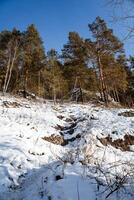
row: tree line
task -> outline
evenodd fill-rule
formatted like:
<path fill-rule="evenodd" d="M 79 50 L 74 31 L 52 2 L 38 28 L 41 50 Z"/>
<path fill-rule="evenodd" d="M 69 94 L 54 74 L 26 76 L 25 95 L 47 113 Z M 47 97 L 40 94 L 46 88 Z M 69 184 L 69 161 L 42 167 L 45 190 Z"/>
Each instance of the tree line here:
<path fill-rule="evenodd" d="M 0 32 L 0 89 L 4 94 L 8 92 L 15 94 L 20 91 L 24 91 L 24 97 L 26 97 L 26 92 L 34 93 L 36 95 L 48 99 L 52 99 L 55 101 L 69 99 L 79 101 L 86 101 L 99 99 L 103 101 L 108 105 L 109 101 L 112 100 L 131 107 L 134 103 L 134 57 L 127 58 L 124 50 L 123 43 L 114 35 L 113 30 L 109 28 L 104 20 L 99 17 L 97 17 L 93 23 L 88 25 L 89 31 L 92 35 L 91 38 L 83 38 L 76 32 L 69 32 L 67 43 L 64 45 L 60 55 L 53 48 L 46 53 L 44 47 L 43 42 L 36 27 L 33 24 L 27 27 L 26 31 L 21 31 L 14 28 L 12 31 L 5 30 Z"/>

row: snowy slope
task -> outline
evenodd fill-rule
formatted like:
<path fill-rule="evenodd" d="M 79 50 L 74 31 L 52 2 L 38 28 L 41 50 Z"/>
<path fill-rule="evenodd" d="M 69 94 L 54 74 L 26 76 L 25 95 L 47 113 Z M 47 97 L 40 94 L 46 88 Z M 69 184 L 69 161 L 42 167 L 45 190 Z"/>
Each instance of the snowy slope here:
<path fill-rule="evenodd" d="M 35 101 L 30 101 L 13 97 L 1 97 L 0 100 L 0 200 L 38 200 L 42 199 L 49 200 L 73 200 L 78 199 L 82 200 L 121 199 L 125 199 L 129 200 L 134 199 L 133 183 L 134 173 L 134 147 L 133 145 L 126 151 L 109 144 L 105 145 L 100 140 L 104 138 L 111 137 L 111 141 L 123 139 L 125 135 L 129 135 L 134 136 L 134 117 L 126 117 L 117 115 L 127 110 L 121 109 L 108 109 L 91 105 L 77 105 L 73 104 L 55 105 L 49 102 L 45 103 L 41 100 Z M 64 143 L 57 143 L 59 138 L 63 139 Z M 54 138 L 56 136 L 56 142 Z"/>

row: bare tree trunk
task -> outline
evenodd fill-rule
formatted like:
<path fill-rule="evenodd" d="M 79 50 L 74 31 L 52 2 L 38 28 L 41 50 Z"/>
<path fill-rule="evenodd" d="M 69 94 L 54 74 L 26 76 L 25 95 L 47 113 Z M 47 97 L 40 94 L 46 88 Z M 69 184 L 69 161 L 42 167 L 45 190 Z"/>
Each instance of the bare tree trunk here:
<path fill-rule="evenodd" d="M 40 70 L 38 73 L 38 96 L 40 96 L 41 95 L 40 90 L 41 83 L 40 78 L 41 74 L 40 76 Z"/>
<path fill-rule="evenodd" d="M 58 82 L 59 90 L 58 88 L 59 92 L 60 102 L 63 103 L 63 92 L 61 87 L 60 80 Z"/>
<path fill-rule="evenodd" d="M 115 87 L 115 92 L 117 99 L 117 100 L 120 104 L 120 100 L 118 92 L 116 88 Z"/>
<path fill-rule="evenodd" d="M 5 94 L 6 86 L 7 81 L 10 67 L 11 57 L 11 53 L 10 51 L 9 56 L 7 66 L 6 74 L 4 82 L 3 90 L 3 94 Z"/>
<path fill-rule="evenodd" d="M 74 86 L 73 90 L 75 90 L 77 86 L 78 78 L 76 75 L 75 80 Z M 75 101 L 78 103 L 77 95 L 76 94 Z"/>
<path fill-rule="evenodd" d="M 76 75 L 74 87 L 73 89 L 75 89 L 77 87 L 78 77 Z"/>
<path fill-rule="evenodd" d="M 113 97 L 116 102 L 118 102 L 115 91 L 115 89 L 113 89 Z"/>
<path fill-rule="evenodd" d="M 17 44 L 16 44 L 13 58 L 11 64 L 9 72 L 9 76 L 6 84 L 5 91 L 6 93 L 11 79 L 12 71 L 16 57 L 17 51 Z"/>
<path fill-rule="evenodd" d="M 79 79 L 79 81 L 80 93 L 82 104 L 84 103 L 83 94 L 81 86 L 81 83 Z"/>
<path fill-rule="evenodd" d="M 101 92 L 102 95 L 103 93 L 103 99 L 107 106 L 108 102 L 108 95 L 106 90 L 106 86 L 104 80 L 103 70 L 100 57 L 99 52 L 96 52 L 99 54 L 97 56 L 98 60 L 98 64 L 100 76 Z"/>
<path fill-rule="evenodd" d="M 56 104 L 56 90 L 54 85 L 53 90 L 53 96 L 54 104 Z"/>
<path fill-rule="evenodd" d="M 25 74 L 25 78 L 24 76 L 25 80 L 24 87 L 25 93 L 27 91 L 28 81 L 28 69 L 26 67 Z"/>
<path fill-rule="evenodd" d="M 131 106 L 132 108 L 134 103 L 132 97 L 132 96 L 130 96 Z"/>

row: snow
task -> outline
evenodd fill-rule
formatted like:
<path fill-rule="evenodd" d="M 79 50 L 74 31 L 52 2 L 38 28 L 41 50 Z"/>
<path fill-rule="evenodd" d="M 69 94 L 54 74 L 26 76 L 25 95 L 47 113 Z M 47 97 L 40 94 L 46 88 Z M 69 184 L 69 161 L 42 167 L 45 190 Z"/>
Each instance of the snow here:
<path fill-rule="evenodd" d="M 113 141 L 117 139 L 123 139 L 125 134 L 134 135 L 134 117 L 125 117 L 117 115 L 127 109 L 121 109 L 97 107 L 93 105 L 70 104 L 54 105 L 50 102 L 44 103 L 42 99 L 33 101 L 10 96 L 5 97 L 1 96 L 0 101 L 0 200 L 38 200 L 42 199 L 49 200 L 53 199 L 70 200 L 104 200 L 109 193 L 108 199 L 132 200 L 134 197 L 133 184 L 134 172 L 131 172 L 134 167 L 134 145 L 130 146 L 130 151 L 123 151 L 110 145 L 105 146 L 96 138 L 104 138 L 109 135 L 111 136 Z M 58 124 L 62 127 L 69 127 L 73 123 L 73 131 L 69 134 L 68 129 L 62 132 L 66 140 L 74 139 L 64 146 L 51 143 L 43 139 L 44 136 L 61 135 L 61 131 L 56 128 Z M 127 178 L 120 189 L 110 194 L 111 190 L 115 189 L 114 181 L 117 185 L 117 176 Z M 15 101 L 18 106 L 13 106 Z M 5 106 L 4 102 L 8 103 Z M 131 176 L 128 176 L 128 171 Z"/>

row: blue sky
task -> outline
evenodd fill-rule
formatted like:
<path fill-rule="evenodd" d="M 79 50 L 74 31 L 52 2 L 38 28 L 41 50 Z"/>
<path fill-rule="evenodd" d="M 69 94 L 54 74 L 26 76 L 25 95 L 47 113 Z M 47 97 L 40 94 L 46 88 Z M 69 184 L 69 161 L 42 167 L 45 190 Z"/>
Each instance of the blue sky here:
<path fill-rule="evenodd" d="M 122 26 L 118 24 L 114 24 L 110 22 L 112 14 L 111 9 L 105 5 L 105 0 L 0 0 L 0 31 L 4 29 L 11 29 L 15 27 L 21 30 L 25 30 L 28 24 L 34 23 L 39 31 L 44 43 L 46 51 L 51 48 L 55 48 L 56 50 L 60 51 L 64 44 L 66 43 L 69 30 L 70 31 L 77 31 L 82 37 L 86 38 L 90 37 L 88 29 L 88 23 L 92 23 L 96 16 L 100 16 L 105 19 L 109 26 L 113 28 L 116 35 L 122 38 L 124 31 Z M 132 42 L 133 41 L 126 41 L 125 48 L 128 56 L 129 54 L 133 55 L 134 48 Z"/>

